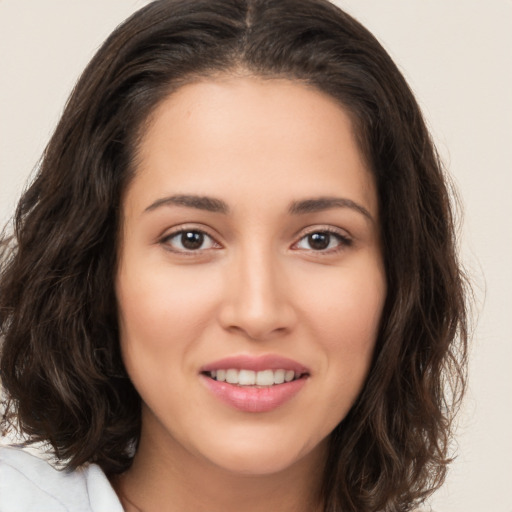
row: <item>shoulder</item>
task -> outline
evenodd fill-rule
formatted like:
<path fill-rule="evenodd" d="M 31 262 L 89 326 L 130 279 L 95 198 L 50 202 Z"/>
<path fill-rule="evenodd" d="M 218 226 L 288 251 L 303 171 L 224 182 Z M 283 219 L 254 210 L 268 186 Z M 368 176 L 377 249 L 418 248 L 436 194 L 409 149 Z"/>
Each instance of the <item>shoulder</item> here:
<path fill-rule="evenodd" d="M 0 502 L 0 512 L 102 512 L 123 512 L 122 507 L 106 476 L 97 465 L 91 464 L 72 472 L 61 471 L 56 469 L 46 461 L 32 454 L 18 448 L 10 447 L 0 447 L 0 494 L 2 498 Z"/>

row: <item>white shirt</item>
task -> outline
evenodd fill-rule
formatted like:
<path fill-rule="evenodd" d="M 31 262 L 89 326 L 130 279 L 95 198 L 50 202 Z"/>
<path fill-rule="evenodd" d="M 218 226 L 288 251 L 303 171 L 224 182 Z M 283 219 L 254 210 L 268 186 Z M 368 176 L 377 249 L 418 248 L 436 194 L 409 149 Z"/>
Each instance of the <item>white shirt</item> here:
<path fill-rule="evenodd" d="M 0 512 L 123 512 L 123 508 L 116 494 L 105 475 L 97 464 L 88 464 L 72 472 L 61 471 L 57 470 L 44 460 L 18 448 L 0 447 Z"/>

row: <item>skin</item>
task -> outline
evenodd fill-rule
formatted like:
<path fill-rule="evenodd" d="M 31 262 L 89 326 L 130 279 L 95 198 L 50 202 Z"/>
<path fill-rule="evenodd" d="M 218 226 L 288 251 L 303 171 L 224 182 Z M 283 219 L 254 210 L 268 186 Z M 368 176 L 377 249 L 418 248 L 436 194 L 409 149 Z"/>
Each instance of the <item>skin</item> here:
<path fill-rule="evenodd" d="M 119 309 L 121 349 L 126 368 L 143 401 L 141 441 L 132 467 L 114 483 L 127 509 L 136 510 L 125 497 L 142 510 L 181 511 L 309 511 L 322 508 L 319 492 L 328 436 L 353 405 L 362 388 L 368 372 L 386 293 L 386 283 L 379 236 L 379 214 L 375 184 L 357 145 L 348 114 L 335 100 L 298 82 L 281 79 L 266 80 L 251 76 L 220 76 L 184 86 L 161 103 L 152 116 L 139 148 L 136 173 L 124 197 L 122 233 L 116 289 Z M 222 402 L 201 382 L 200 367 L 213 361 L 238 354 L 260 355 L 275 354 L 293 359 L 309 369 L 308 381 L 293 398 L 270 412 L 259 413 L 243 412 Z M 230 212 L 214 212 L 164 201 L 174 195 L 209 196 L 223 201 Z M 341 205 L 300 213 L 289 213 L 293 202 L 327 197 L 343 199 Z M 186 250 L 176 232 L 182 230 L 207 232 L 199 249 Z M 308 233 L 335 232 L 322 237 L 329 243 L 324 250 L 312 245 Z"/>

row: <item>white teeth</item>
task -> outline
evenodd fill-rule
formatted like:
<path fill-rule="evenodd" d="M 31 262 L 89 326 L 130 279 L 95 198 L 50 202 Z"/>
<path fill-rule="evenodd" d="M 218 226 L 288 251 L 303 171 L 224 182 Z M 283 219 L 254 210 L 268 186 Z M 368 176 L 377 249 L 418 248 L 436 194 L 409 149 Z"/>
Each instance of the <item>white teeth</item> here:
<path fill-rule="evenodd" d="M 292 381 L 294 378 L 294 371 L 290 370 L 287 370 L 285 374 L 285 381 L 288 382 Z"/>
<path fill-rule="evenodd" d="M 257 372 L 256 377 L 256 384 L 260 386 L 270 386 L 274 384 L 274 372 L 271 370 L 263 370 L 265 371 L 261 371 Z"/>
<path fill-rule="evenodd" d="M 282 384 L 285 380 L 285 370 L 276 370 L 274 373 L 274 384 Z"/>
<path fill-rule="evenodd" d="M 209 376 L 213 379 L 221 382 L 225 382 L 242 386 L 259 386 L 268 387 L 277 384 L 282 384 L 285 382 L 290 382 L 296 378 L 300 378 L 300 374 L 296 375 L 294 371 L 281 369 L 273 370 L 269 369 L 257 372 L 244 369 L 240 370 L 236 369 L 217 369 L 209 372 Z"/>
<path fill-rule="evenodd" d="M 254 371 L 248 370 L 241 370 L 239 371 L 238 380 L 238 384 L 241 385 L 254 385 L 256 382 L 256 374 Z"/>
<path fill-rule="evenodd" d="M 233 384 L 238 384 L 238 381 L 239 371 L 235 369 L 228 369 L 226 372 L 226 382 Z"/>

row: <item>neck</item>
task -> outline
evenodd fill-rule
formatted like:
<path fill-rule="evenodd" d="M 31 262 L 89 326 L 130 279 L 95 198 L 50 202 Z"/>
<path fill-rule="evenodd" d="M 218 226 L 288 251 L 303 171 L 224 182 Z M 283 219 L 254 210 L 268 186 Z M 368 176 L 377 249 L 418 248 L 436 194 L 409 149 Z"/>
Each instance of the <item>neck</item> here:
<path fill-rule="evenodd" d="M 163 512 L 243 512 L 260 512 L 277 509 L 281 512 L 318 512 L 322 510 L 320 495 L 321 480 L 324 472 L 318 469 L 324 462 L 325 447 L 321 447 L 286 469 L 275 473 L 252 475 L 234 473 L 219 467 L 204 459 L 187 451 L 175 441 L 167 440 L 164 450 L 159 440 L 142 435 L 138 450 L 131 468 L 112 482 L 127 512 L 150 512 L 156 510 Z"/>

